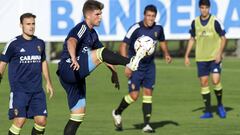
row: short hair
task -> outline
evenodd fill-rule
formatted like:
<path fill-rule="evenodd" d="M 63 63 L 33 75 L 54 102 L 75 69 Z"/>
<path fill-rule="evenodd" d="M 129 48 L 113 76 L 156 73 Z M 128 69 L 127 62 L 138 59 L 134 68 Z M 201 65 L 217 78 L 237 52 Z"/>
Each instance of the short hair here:
<path fill-rule="evenodd" d="M 154 12 L 157 16 L 157 10 L 156 6 L 151 4 L 152 5 L 147 5 L 144 10 L 144 14 L 146 14 L 147 10 L 148 11 Z"/>
<path fill-rule="evenodd" d="M 85 17 L 86 13 L 86 12 L 96 10 L 102 10 L 104 8 L 104 4 L 98 1 L 94 0 L 87 0 L 84 4 L 82 11 L 85 18 L 86 16 Z"/>
<path fill-rule="evenodd" d="M 210 7 L 211 5 L 210 0 L 199 0 L 199 7 L 203 5 Z"/>
<path fill-rule="evenodd" d="M 34 18 L 35 20 L 36 17 L 37 16 L 31 13 L 25 13 L 21 15 L 20 18 L 20 23 L 22 24 L 24 19 L 27 18 Z"/>

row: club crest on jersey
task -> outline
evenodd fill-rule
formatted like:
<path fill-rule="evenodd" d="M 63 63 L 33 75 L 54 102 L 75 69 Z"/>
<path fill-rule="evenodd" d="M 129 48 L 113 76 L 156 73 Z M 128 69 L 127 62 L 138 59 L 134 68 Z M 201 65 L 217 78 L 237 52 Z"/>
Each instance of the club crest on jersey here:
<path fill-rule="evenodd" d="M 37 48 L 40 53 L 42 50 L 40 46 L 38 44 Z"/>
<path fill-rule="evenodd" d="M 14 111 L 14 115 L 17 116 L 19 112 L 18 109 L 15 108 Z"/>
<path fill-rule="evenodd" d="M 135 84 L 132 83 L 131 86 L 132 90 L 135 90 Z"/>
<path fill-rule="evenodd" d="M 158 32 L 154 32 L 155 39 L 156 38 L 158 37 Z"/>

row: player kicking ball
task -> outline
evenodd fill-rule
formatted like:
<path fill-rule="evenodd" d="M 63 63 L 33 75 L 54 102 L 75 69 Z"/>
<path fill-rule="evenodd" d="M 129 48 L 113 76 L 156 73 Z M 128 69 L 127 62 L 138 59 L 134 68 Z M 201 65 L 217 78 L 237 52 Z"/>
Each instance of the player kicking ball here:
<path fill-rule="evenodd" d="M 84 3 L 83 10 L 84 20 L 71 29 L 69 33 L 64 42 L 63 49 L 61 56 L 61 60 L 59 63 L 57 73 L 59 77 L 60 82 L 67 94 L 68 105 L 70 112 L 70 117 L 64 129 L 64 135 L 75 135 L 77 131 L 85 116 L 86 100 L 86 83 L 85 79 L 98 65 L 105 62 L 112 73 L 112 81 L 118 89 L 119 87 L 119 83 L 116 71 L 113 65 L 120 65 L 127 66 L 128 69 L 132 71 L 137 71 L 139 62 L 146 54 L 147 50 L 143 49 L 139 49 L 134 57 L 130 59 L 122 56 L 118 54 L 114 53 L 103 47 L 102 43 L 99 41 L 98 36 L 94 28 L 95 26 L 99 26 L 102 18 L 102 10 L 104 6 L 101 2 L 94 0 L 88 0 Z"/>

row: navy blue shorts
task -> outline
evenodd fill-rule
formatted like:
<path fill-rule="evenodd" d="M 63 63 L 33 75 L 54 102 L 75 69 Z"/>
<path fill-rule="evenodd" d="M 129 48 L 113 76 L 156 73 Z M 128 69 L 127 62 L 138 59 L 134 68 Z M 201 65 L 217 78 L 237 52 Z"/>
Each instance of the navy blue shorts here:
<path fill-rule="evenodd" d="M 69 109 L 71 109 L 77 104 L 80 99 L 85 99 L 86 97 L 86 84 L 85 79 L 82 79 L 77 82 L 79 83 L 71 83 L 73 84 L 67 83 L 60 78 L 59 77 L 60 82 L 67 94 L 67 97 Z"/>
<path fill-rule="evenodd" d="M 35 116 L 47 116 L 47 109 L 46 100 L 46 96 L 43 90 L 42 91 L 34 93 L 16 92 L 11 92 L 10 94 L 9 113 L 9 119 L 12 119 L 16 117 L 23 117 L 32 119 Z"/>
<path fill-rule="evenodd" d="M 78 60 L 77 60 L 80 66 L 80 69 L 77 71 L 72 71 L 74 70 L 70 67 L 71 63 L 70 59 L 62 60 L 61 61 L 59 64 L 57 73 L 59 77 L 60 82 L 67 94 L 68 103 L 69 109 L 78 108 L 82 106 L 85 106 L 86 90 L 86 86 L 85 77 L 87 77 L 96 67 L 96 66 L 93 62 L 92 58 L 91 57 L 91 51 L 88 51 L 88 53 L 82 53 L 79 57 L 78 55 Z"/>
<path fill-rule="evenodd" d="M 197 62 L 198 76 L 198 77 L 207 76 L 211 74 L 209 73 L 219 73 L 220 75 L 221 71 L 221 62 L 219 63 L 214 62 L 216 61 L 209 61 L 205 62 Z"/>
<path fill-rule="evenodd" d="M 136 71 L 134 71 L 132 75 L 129 79 L 128 84 L 129 92 L 133 91 L 134 90 L 140 90 L 140 88 L 141 86 L 149 89 L 153 89 L 155 84 L 156 73 L 156 69 L 155 64 L 152 64 L 150 65 L 146 68 L 142 70 L 140 69 Z"/>

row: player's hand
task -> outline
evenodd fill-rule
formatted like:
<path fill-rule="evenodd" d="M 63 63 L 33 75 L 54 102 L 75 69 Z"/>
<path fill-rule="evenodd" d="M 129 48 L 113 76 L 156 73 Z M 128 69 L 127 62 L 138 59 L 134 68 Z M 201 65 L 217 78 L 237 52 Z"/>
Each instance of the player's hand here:
<path fill-rule="evenodd" d="M 128 79 L 129 78 L 132 76 L 132 70 L 127 67 L 125 69 L 125 75 Z"/>
<path fill-rule="evenodd" d="M 115 83 L 115 89 L 116 87 L 119 91 L 120 87 L 120 86 L 117 72 L 113 71 L 115 72 L 112 72 L 111 81 L 114 85 Z"/>
<path fill-rule="evenodd" d="M 72 58 L 71 60 L 72 62 L 70 66 L 72 68 L 74 69 L 72 70 L 79 70 L 80 68 L 80 66 L 77 61 L 76 58 Z"/>
<path fill-rule="evenodd" d="M 46 90 L 49 95 L 49 99 L 51 99 L 52 98 L 54 94 L 54 90 L 51 83 L 47 83 L 46 86 Z"/>
<path fill-rule="evenodd" d="M 222 56 L 218 54 L 215 59 L 215 63 L 220 63 L 222 60 Z"/>
<path fill-rule="evenodd" d="M 166 55 L 165 58 L 166 63 L 168 64 L 172 62 L 172 59 L 170 55 Z"/>
<path fill-rule="evenodd" d="M 184 64 L 185 62 L 185 66 L 190 66 L 191 62 L 190 64 L 190 60 L 189 57 L 185 57 Z"/>

